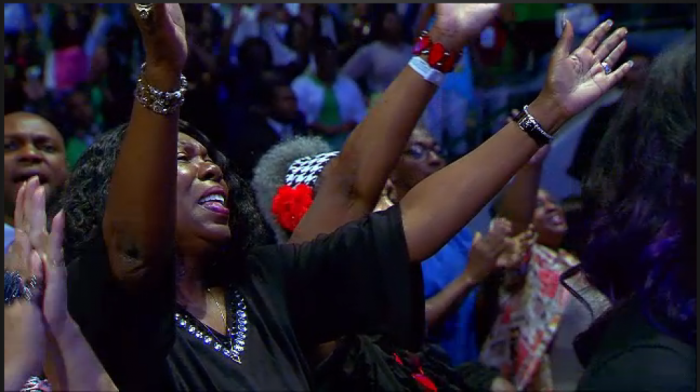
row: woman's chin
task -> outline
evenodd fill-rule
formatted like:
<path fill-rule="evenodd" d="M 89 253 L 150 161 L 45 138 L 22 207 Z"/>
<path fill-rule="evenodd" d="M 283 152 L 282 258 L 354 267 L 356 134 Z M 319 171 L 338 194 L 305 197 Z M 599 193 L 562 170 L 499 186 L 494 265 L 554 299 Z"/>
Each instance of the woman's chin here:
<path fill-rule="evenodd" d="M 202 235 L 205 239 L 214 243 L 225 243 L 231 239 L 231 231 L 229 225 L 215 224 L 212 223 L 204 226 L 203 230 Z"/>

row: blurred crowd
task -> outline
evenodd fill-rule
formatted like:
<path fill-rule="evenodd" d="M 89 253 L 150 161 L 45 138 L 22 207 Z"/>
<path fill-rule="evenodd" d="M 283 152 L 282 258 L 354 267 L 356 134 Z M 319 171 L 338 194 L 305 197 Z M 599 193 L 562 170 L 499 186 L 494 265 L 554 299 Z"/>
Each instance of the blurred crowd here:
<path fill-rule="evenodd" d="M 183 118 L 203 130 L 231 156 L 238 156 L 240 169 L 248 173 L 262 152 L 278 141 L 294 134 L 312 133 L 323 136 L 337 149 L 411 57 L 411 38 L 431 24 L 434 17 L 432 4 L 185 4 L 190 53 L 185 73 L 189 83 L 189 102 L 183 107 Z M 68 158 L 71 165 L 98 134 L 125 121 L 130 113 L 131 97 L 143 60 L 138 32 L 124 4 L 13 4 L 5 4 L 5 113 L 23 110 L 38 113 L 55 124 L 68 142 Z M 685 5 L 655 5 L 517 4 L 503 6 L 500 17 L 482 32 L 479 40 L 470 44 L 456 70 L 426 110 L 422 122 L 443 147 L 449 161 L 464 154 L 488 137 L 515 103 L 507 102 L 495 113 L 499 118 L 494 129 L 492 118 L 484 118 L 487 102 L 480 102 L 480 91 L 496 86 L 535 78 L 546 70 L 547 53 L 557 40 L 558 22 L 565 11 L 584 34 L 600 20 L 613 16 L 621 22 L 634 21 L 641 26 L 685 23 Z"/>
<path fill-rule="evenodd" d="M 154 386 L 171 379 L 145 370 L 159 354 L 181 365 L 169 368 L 182 389 L 209 389 L 232 382 L 229 359 L 242 365 L 249 315 L 253 331 L 264 329 L 288 313 L 242 296 L 236 289 L 234 302 L 217 285 L 235 274 L 215 262 L 205 277 L 218 275 L 202 294 L 203 309 L 216 308 L 215 323 L 196 316 L 185 306 L 174 314 L 153 312 L 167 296 L 142 304 L 120 287 L 138 282 L 162 294 L 153 273 L 129 274 L 108 268 L 94 272 L 95 260 L 111 263 L 115 247 L 120 261 L 136 259 L 116 238 L 128 229 L 137 234 L 129 239 L 154 260 L 165 260 L 164 245 L 189 238 L 196 257 L 230 256 L 228 244 L 198 235 L 225 229 L 243 255 L 256 240 L 275 249 L 302 242 L 322 250 L 295 253 L 290 262 L 341 260 L 353 267 L 337 276 L 363 283 L 348 290 L 348 306 L 338 311 L 350 320 L 395 308 L 373 308 L 367 277 L 380 276 L 382 263 L 421 262 L 412 296 L 419 320 L 391 316 L 401 334 L 415 328 L 426 341 L 409 349 L 388 343 L 393 336 L 350 335 L 321 344 L 310 338 L 304 354 L 315 367 L 315 381 L 334 391 L 348 382 L 377 383 L 383 391 L 396 379 L 419 390 L 476 390 L 586 390 L 648 382 L 643 373 L 637 381 L 631 369 L 653 367 L 667 383 L 674 368 L 680 391 L 694 383 L 695 343 L 693 260 L 695 173 L 695 39 L 657 57 L 663 46 L 695 26 L 695 5 L 527 4 L 474 6 L 494 7 L 488 22 L 455 46 L 464 54 L 436 91 L 403 71 L 413 56 L 413 39 L 433 25 L 445 27 L 445 9 L 469 9 L 470 5 L 443 4 L 439 17 L 433 4 L 183 4 L 188 54 L 178 63 L 178 33 L 159 41 L 147 25 L 166 19 L 142 18 L 140 31 L 126 4 L 5 4 L 5 311 L 17 321 L 24 317 L 18 304 L 33 311 L 36 347 L 48 347 L 47 355 L 11 346 L 16 364 L 33 353 L 31 390 L 63 389 L 116 389 L 151 378 Z M 177 196 L 155 194 L 169 184 L 157 169 L 166 159 L 166 128 L 174 125 L 163 112 L 164 101 L 133 100 L 157 71 L 143 72 L 145 51 L 151 64 L 179 64 L 186 79 L 187 99 L 179 115 Z M 581 194 L 561 202 L 544 183 L 544 162 L 556 147 L 553 137 L 541 142 L 521 119 L 532 117 L 525 102 L 552 134 L 589 110 L 573 152 L 559 168 L 584 186 Z M 264 377 L 239 383 L 276 382 L 275 376 L 287 376 L 271 339 L 251 334 L 246 357 Z M 129 320 L 124 315 L 156 315 L 180 334 L 177 341 L 162 343 L 163 330 L 123 327 L 111 320 Z M 316 294 L 312 312 L 297 314 L 311 332 L 328 318 L 324 306 L 347 303 Z M 191 198 L 195 183 L 216 182 L 174 215 L 158 207 Z M 491 200 L 488 230 L 480 232 L 464 226 L 487 202 Z M 71 340 L 39 341 L 68 320 Z M 112 230 L 110 218 L 137 215 L 144 221 Z M 178 286 L 200 278 L 177 263 Z M 142 222 L 176 224 L 176 238 L 155 238 L 169 231 Z M 377 284 L 389 292 L 404 293 L 393 275 Z M 401 237 L 371 221 L 391 216 Z M 59 378 L 54 362 L 63 364 L 76 380 Z M 325 283 L 319 292 L 336 295 L 346 287 Z M 658 348 L 678 352 L 661 364 Z M 503 130 L 474 153 L 458 160 L 499 130 Z M 372 241 L 351 237 L 343 231 L 373 235 Z M 262 274 L 259 281 L 277 290 L 281 286 Z M 519 128 L 538 143 L 523 145 Z M 215 372 L 200 375 L 187 361 Z M 17 386 L 30 375 L 14 370 Z M 369 223 L 345 224 L 370 213 Z M 100 138 L 102 134 L 129 121 L 129 126 Z M 85 354 L 90 367 L 72 365 Z M 281 251 L 269 265 L 284 265 Z M 405 132 L 401 147 L 392 137 Z M 46 216 L 54 216 L 49 236 Z M 153 198 L 146 203 L 129 193 Z M 419 110 L 408 111 L 414 97 Z M 70 276 L 62 267 L 73 262 Z"/>

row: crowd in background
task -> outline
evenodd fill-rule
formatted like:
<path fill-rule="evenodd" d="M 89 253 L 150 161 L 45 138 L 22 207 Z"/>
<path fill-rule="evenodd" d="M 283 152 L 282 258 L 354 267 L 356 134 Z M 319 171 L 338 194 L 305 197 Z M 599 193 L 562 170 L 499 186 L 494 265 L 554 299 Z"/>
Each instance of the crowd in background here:
<path fill-rule="evenodd" d="M 207 132 L 232 155 L 242 156 L 239 166 L 248 172 L 261 152 L 246 158 L 242 151 L 268 148 L 271 141 L 266 117 L 275 117 L 287 126 L 276 134 L 287 135 L 310 132 L 326 136 L 337 149 L 354 126 L 361 121 L 367 109 L 404 67 L 411 55 L 411 38 L 432 23 L 431 5 L 414 4 L 271 4 L 267 5 L 185 4 L 190 54 L 185 73 L 189 82 L 189 102 L 183 109 L 183 118 Z M 67 141 L 71 166 L 96 135 L 125 121 L 129 114 L 132 94 L 143 60 L 138 33 L 124 4 L 17 4 L 5 4 L 5 113 L 22 110 L 40 114 L 56 125 Z M 516 4 L 504 6 L 499 19 L 481 33 L 480 39 L 467 47 L 461 63 L 426 111 L 423 121 L 451 160 L 473 149 L 498 128 L 508 111 L 531 98 L 532 93 L 502 93 L 498 108 L 482 92 L 501 86 L 534 80 L 546 70 L 547 53 L 556 41 L 557 21 L 565 10 L 585 34 L 587 27 L 613 15 L 619 22 L 634 21 L 629 30 L 681 26 L 690 21 L 684 5 L 615 5 Z M 334 79 L 333 94 L 325 94 L 318 79 Z"/>
<path fill-rule="evenodd" d="M 342 150 L 351 132 L 357 132 L 372 107 L 381 101 L 413 55 L 412 39 L 435 23 L 435 5 L 415 4 L 352 5 L 268 4 L 182 4 L 187 26 L 187 99 L 180 116 L 211 138 L 210 152 L 220 148 L 244 180 L 251 180 L 261 211 L 277 202 L 261 203 L 261 177 L 270 194 L 277 192 L 281 177 L 289 187 L 290 177 L 279 175 L 272 186 L 265 165 L 278 166 L 288 152 L 316 154 Z M 586 272 L 637 300 L 633 293 L 657 290 L 619 285 L 624 279 L 590 261 L 590 253 L 612 265 L 619 259 L 606 243 L 585 244 L 583 231 L 596 229 L 580 200 L 559 202 L 539 183 L 549 148 L 543 148 L 524 165 L 493 201 L 491 227 L 482 235 L 465 228 L 422 265 L 425 294 L 425 320 L 430 340 L 440 343 L 452 363 L 489 364 L 464 373 L 487 378 L 492 391 L 505 374 L 517 389 L 549 390 L 575 387 L 583 370 L 573 356 L 574 336 L 582 336 L 601 313 L 569 299 L 567 279 L 579 291 L 568 272 L 580 270 L 579 257 L 587 256 Z M 36 146 L 51 156 L 50 138 L 66 140 L 66 161 L 78 178 L 90 169 L 104 174 L 112 150 L 100 150 L 114 139 L 102 138 L 81 162 L 79 158 L 99 135 L 129 120 L 137 78 L 144 77 L 141 35 L 126 5 L 6 4 L 5 128 L 26 131 L 32 120 L 52 136 Z M 416 185 L 476 147 L 504 124 L 510 128 L 518 113 L 509 111 L 534 97 L 528 88 L 515 88 L 522 82 L 540 90 L 551 52 L 561 35 L 564 18 L 573 22 L 578 41 L 611 16 L 632 34 L 645 28 L 683 30 L 695 26 L 684 5 L 660 5 L 520 4 L 503 6 L 497 18 L 463 49 L 465 55 L 427 106 L 389 178 L 376 212 L 400 202 Z M 608 129 L 633 129 L 631 110 L 651 102 L 648 78 L 672 98 L 681 90 L 649 70 L 661 46 L 650 40 L 631 46 L 619 63 L 635 64 L 620 80 L 621 99 L 596 107 L 566 173 L 587 186 L 589 196 L 598 192 L 601 202 L 616 197 L 607 177 L 629 181 L 623 169 L 610 174 L 591 164 L 591 155 L 614 154 L 616 140 L 600 143 Z M 5 205 L 14 208 L 7 195 L 16 193 L 28 217 L 31 203 L 44 203 L 47 192 L 58 195 L 68 173 L 64 166 L 47 162 L 53 173 L 30 171 L 21 133 L 5 138 L 5 160 L 17 156 L 5 173 Z M 656 126 L 640 125 L 641 130 L 659 129 L 659 135 L 694 133 L 686 123 L 674 130 L 663 117 L 680 103 L 665 102 L 665 109 L 644 112 Z M 532 318 L 533 311 L 541 325 L 530 329 L 534 336 L 512 336 L 510 312 Z M 680 304 L 686 294 L 656 275 L 648 274 L 669 297 L 668 304 Z M 16 242 L 26 241 L 21 231 L 37 222 L 22 222 L 22 211 L 9 221 L 6 210 L 5 234 L 19 232 Z M 587 294 L 606 311 L 617 305 L 615 289 Z M 94 191 L 93 179 L 73 182 L 72 194 Z M 323 146 L 309 153 L 310 139 L 294 136 L 322 136 Z M 660 57 L 670 65 L 691 63 L 677 51 L 674 57 Z M 671 161 L 680 148 L 671 135 L 667 144 Z M 684 308 L 678 323 L 672 329 L 687 331 Z M 663 163 L 649 160 L 645 179 Z M 679 170 L 687 170 L 686 147 Z M 657 200 L 653 215 L 667 207 Z M 676 174 L 661 179 L 676 184 Z M 621 167 L 637 168 L 628 162 L 616 162 Z M 549 292 L 544 300 L 532 292 Z M 273 219 L 266 223 L 274 230 L 277 221 Z M 634 250 L 646 258 L 646 248 Z M 643 281 L 635 275 L 630 286 Z M 295 228 L 283 227 L 288 237 Z M 626 115 L 616 122 L 617 113 Z"/>

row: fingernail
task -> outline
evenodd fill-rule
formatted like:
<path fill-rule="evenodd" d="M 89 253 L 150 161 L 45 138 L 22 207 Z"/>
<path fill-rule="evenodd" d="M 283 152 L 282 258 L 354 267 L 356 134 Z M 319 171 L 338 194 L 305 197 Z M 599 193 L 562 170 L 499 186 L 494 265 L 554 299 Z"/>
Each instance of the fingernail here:
<path fill-rule="evenodd" d="M 613 21 L 610 19 L 609 18 L 606 22 L 606 24 L 608 28 L 613 26 Z"/>
<path fill-rule="evenodd" d="M 562 23 L 562 28 L 563 30 L 566 26 L 568 22 L 569 21 L 565 18 L 563 18 Z"/>
<path fill-rule="evenodd" d="M 628 63 L 629 67 L 633 67 L 634 66 L 634 62 L 633 60 L 629 60 Z"/>

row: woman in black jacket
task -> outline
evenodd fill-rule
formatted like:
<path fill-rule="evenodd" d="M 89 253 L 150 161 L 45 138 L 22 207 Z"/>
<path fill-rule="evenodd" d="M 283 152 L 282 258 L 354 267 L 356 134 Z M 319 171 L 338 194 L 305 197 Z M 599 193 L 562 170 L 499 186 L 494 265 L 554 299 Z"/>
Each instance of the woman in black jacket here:
<path fill-rule="evenodd" d="M 589 282 L 609 297 L 614 306 L 575 342 L 580 359 L 588 367 L 579 384 L 579 390 L 696 391 L 696 234 L 696 110 L 697 100 L 696 77 L 696 46 L 694 38 L 662 55 L 654 61 L 640 99 L 624 104 L 603 140 L 584 190 L 585 208 L 595 216 L 588 245 L 582 256 L 582 268 Z"/>

